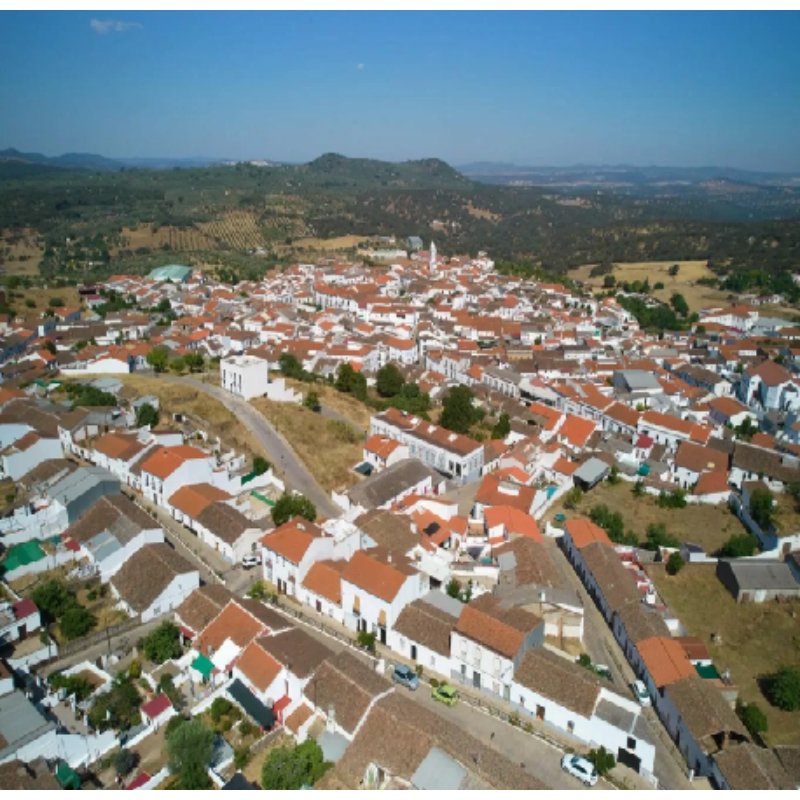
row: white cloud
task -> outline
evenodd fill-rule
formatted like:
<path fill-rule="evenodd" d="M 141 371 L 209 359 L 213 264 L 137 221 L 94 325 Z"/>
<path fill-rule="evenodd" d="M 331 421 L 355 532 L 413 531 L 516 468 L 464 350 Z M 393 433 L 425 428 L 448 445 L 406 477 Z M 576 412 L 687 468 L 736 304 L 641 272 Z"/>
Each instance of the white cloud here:
<path fill-rule="evenodd" d="M 142 28 L 141 23 L 110 19 L 103 20 L 97 19 L 91 19 L 89 24 L 92 30 L 97 33 L 102 35 L 113 32 L 124 32 L 132 30 L 137 30 Z"/>

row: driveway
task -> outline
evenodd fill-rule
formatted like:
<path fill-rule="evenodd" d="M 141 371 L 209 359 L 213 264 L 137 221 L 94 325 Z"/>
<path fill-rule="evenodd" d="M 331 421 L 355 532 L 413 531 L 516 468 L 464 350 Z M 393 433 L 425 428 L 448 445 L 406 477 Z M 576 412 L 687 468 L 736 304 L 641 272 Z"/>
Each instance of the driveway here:
<path fill-rule="evenodd" d="M 341 510 L 332 501 L 327 493 L 317 482 L 286 440 L 261 413 L 247 402 L 225 391 L 219 387 L 188 376 L 175 376 L 162 373 L 157 378 L 168 383 L 186 384 L 216 399 L 237 417 L 267 454 L 277 473 L 281 475 L 288 487 L 301 493 L 313 502 L 320 516 L 329 518 L 340 516 Z"/>

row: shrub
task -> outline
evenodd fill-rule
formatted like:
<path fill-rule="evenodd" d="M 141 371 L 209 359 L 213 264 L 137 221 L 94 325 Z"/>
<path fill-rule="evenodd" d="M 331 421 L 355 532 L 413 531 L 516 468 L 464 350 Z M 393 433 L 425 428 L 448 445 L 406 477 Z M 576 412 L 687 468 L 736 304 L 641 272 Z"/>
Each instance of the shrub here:
<path fill-rule="evenodd" d="M 121 748 L 116 754 L 114 758 L 114 768 L 117 775 L 124 776 L 130 773 L 135 767 L 138 762 L 138 755 L 125 748 Z"/>
<path fill-rule="evenodd" d="M 682 489 L 678 488 L 669 493 L 662 492 L 659 496 L 657 502 L 660 508 L 671 508 L 676 509 L 683 508 L 687 505 L 686 496 L 686 492 Z"/>
<path fill-rule="evenodd" d="M 763 711 L 754 703 L 739 703 L 736 708 L 736 712 L 740 719 L 752 737 L 764 733 L 768 730 L 768 721 Z"/>
<path fill-rule="evenodd" d="M 585 668 L 592 669 L 592 660 L 590 656 L 586 653 L 581 653 L 578 658 L 577 663 L 581 666 Z"/>
<path fill-rule="evenodd" d="M 685 563 L 679 552 L 676 551 L 671 554 L 668 559 L 666 565 L 666 570 L 669 575 L 674 576 L 682 569 Z"/>
<path fill-rule="evenodd" d="M 321 748 L 312 738 L 297 746 L 277 748 L 271 751 L 262 768 L 262 788 L 269 790 L 291 790 L 300 789 L 305 786 L 311 786 L 322 777 L 333 764 L 325 761 Z"/>
<path fill-rule="evenodd" d="M 249 763 L 251 756 L 251 752 L 249 746 L 240 746 L 235 749 L 234 754 L 234 764 L 237 770 L 242 770 Z"/>
<path fill-rule="evenodd" d="M 255 726 L 247 719 L 243 719 L 240 723 L 238 727 L 239 734 L 243 737 L 247 737 L 251 735 L 255 732 Z"/>
<path fill-rule="evenodd" d="M 594 765 L 599 775 L 606 775 L 616 764 L 615 757 L 602 746 L 598 749 L 591 749 L 587 757 Z"/>
<path fill-rule="evenodd" d="M 137 660 L 133 660 L 129 666 L 128 671 L 128 676 L 132 679 L 138 679 L 141 677 L 142 671 L 141 663 Z"/>
<path fill-rule="evenodd" d="M 357 641 L 359 646 L 371 652 L 375 651 L 376 636 L 374 632 L 360 631 L 357 637 Z"/>
<path fill-rule="evenodd" d="M 520 717 L 516 712 L 512 712 L 508 718 L 508 723 L 517 728 L 520 724 Z"/>
<path fill-rule="evenodd" d="M 564 507 L 567 509 L 574 510 L 577 506 L 583 496 L 583 492 L 579 487 L 575 486 L 564 495 Z"/>
<path fill-rule="evenodd" d="M 528 721 L 526 721 L 523 726 L 524 731 L 529 734 L 533 733 L 534 729 L 532 722 Z"/>
<path fill-rule="evenodd" d="M 219 722 L 223 716 L 228 715 L 231 711 L 234 705 L 227 698 L 221 697 L 217 697 L 213 702 L 210 708 L 210 713 L 211 717 L 214 722 Z"/>
<path fill-rule="evenodd" d="M 64 613 L 60 620 L 59 626 L 61 631 L 65 638 L 69 641 L 79 638 L 87 633 L 95 627 L 96 623 L 96 618 L 83 607 L 76 604 L 68 608 Z"/>
<path fill-rule="evenodd" d="M 748 533 L 745 533 L 731 536 L 722 547 L 719 552 L 720 557 L 729 558 L 738 558 L 751 556 L 756 552 L 757 546 L 757 541 L 755 537 Z"/>
<path fill-rule="evenodd" d="M 783 710 L 794 711 L 800 709 L 800 668 L 785 666 L 766 679 L 765 692 L 767 698 L 771 704 Z"/>
<path fill-rule="evenodd" d="M 87 600 L 91 602 L 93 602 L 97 599 L 98 595 L 98 593 L 96 589 L 92 589 L 87 592 Z"/>
<path fill-rule="evenodd" d="M 434 678 L 436 677 L 431 677 L 429 681 L 429 683 L 432 689 L 438 687 L 439 683 L 438 679 Z"/>
<path fill-rule="evenodd" d="M 178 627 L 172 621 L 166 620 L 145 637 L 143 641 L 143 649 L 147 658 L 154 663 L 160 664 L 181 654 L 182 648 L 180 644 Z"/>

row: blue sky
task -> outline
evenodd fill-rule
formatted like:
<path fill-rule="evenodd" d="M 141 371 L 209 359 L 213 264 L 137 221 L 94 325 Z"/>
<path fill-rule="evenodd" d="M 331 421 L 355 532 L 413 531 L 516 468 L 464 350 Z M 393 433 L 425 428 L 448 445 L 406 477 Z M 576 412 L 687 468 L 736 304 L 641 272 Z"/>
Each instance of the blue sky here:
<path fill-rule="evenodd" d="M 53 155 L 69 151 L 94 152 L 110 156 L 202 156 L 307 161 L 326 151 L 394 160 L 436 156 L 455 164 L 482 159 L 534 165 L 564 165 L 581 163 L 733 166 L 800 171 L 800 13 L 534 13 L 443 13 L 95 12 L 0 13 L 0 149 L 11 146 Z"/>

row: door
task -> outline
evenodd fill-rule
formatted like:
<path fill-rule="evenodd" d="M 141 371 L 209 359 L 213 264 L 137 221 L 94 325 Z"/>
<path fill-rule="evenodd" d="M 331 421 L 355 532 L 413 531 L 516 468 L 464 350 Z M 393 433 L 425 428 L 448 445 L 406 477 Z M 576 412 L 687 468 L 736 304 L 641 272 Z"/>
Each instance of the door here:
<path fill-rule="evenodd" d="M 481 685 L 481 676 L 479 672 L 473 670 L 473 687 L 479 689 Z"/>
<path fill-rule="evenodd" d="M 410 656 L 413 661 L 417 661 L 417 648 L 416 644 L 412 644 L 410 650 Z"/>
<path fill-rule="evenodd" d="M 536 715 L 537 719 L 542 720 L 546 719 L 545 718 L 545 710 L 544 706 L 540 705 L 536 705 Z"/>
<path fill-rule="evenodd" d="M 618 762 L 625 765 L 639 773 L 641 759 L 633 753 L 628 750 L 623 748 L 619 748 L 618 753 Z"/>
<path fill-rule="evenodd" d="M 379 632 L 380 642 L 381 644 L 385 645 L 387 640 L 387 635 L 386 628 L 382 626 L 379 628 Z"/>

